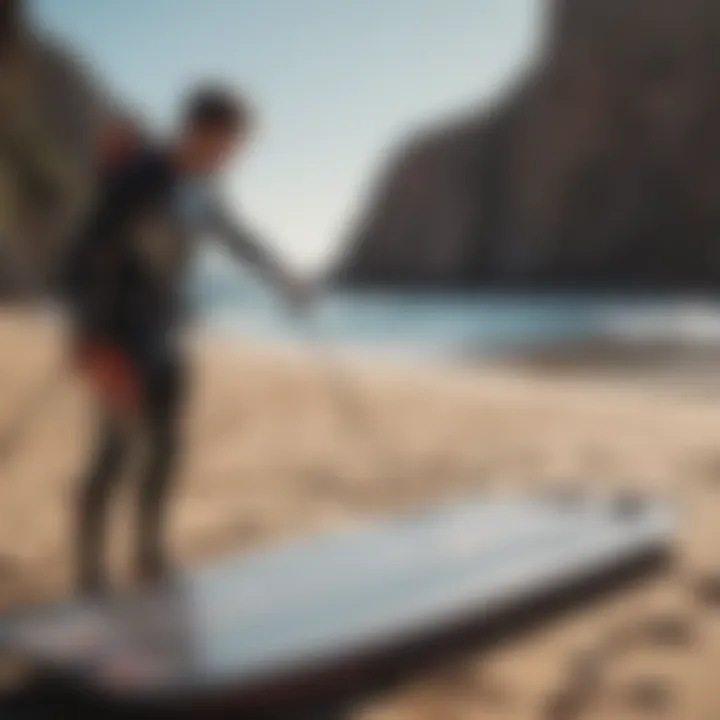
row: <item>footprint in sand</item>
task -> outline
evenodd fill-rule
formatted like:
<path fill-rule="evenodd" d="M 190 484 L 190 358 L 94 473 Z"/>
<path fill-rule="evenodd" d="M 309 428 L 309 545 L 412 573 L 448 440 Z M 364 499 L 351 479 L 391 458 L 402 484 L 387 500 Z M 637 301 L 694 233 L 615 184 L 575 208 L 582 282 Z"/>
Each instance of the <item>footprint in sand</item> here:
<path fill-rule="evenodd" d="M 631 709 L 648 717 L 658 718 L 668 714 L 672 708 L 674 697 L 673 687 L 665 678 L 657 677 L 641 677 L 634 680 L 625 687 L 621 694 L 621 699 L 624 705 Z"/>
<path fill-rule="evenodd" d="M 653 616 L 643 623 L 639 629 L 640 637 L 643 641 L 658 647 L 682 649 L 692 646 L 696 640 L 694 624 L 691 619 L 675 614 Z"/>
<path fill-rule="evenodd" d="M 586 650 L 576 654 L 569 660 L 567 685 L 551 696 L 547 702 L 542 715 L 545 720 L 575 720 L 591 705 L 601 687 L 604 664 L 607 658 L 603 648 L 596 648 L 591 650 Z"/>
<path fill-rule="evenodd" d="M 649 644 L 657 648 L 680 649 L 690 647 L 695 640 L 693 623 L 681 615 L 669 613 L 648 618 L 631 627 L 625 627 L 607 637 L 601 646 L 580 652 L 572 657 L 568 664 L 568 679 L 565 687 L 549 698 L 543 717 L 547 720 L 573 720 L 580 717 L 603 692 L 603 677 L 606 666 L 614 659 L 631 651 L 635 647 Z M 662 678 L 645 677 L 636 680 L 626 687 L 622 695 L 623 704 L 635 710 L 656 716 L 667 711 L 672 706 L 673 688 Z"/>
<path fill-rule="evenodd" d="M 587 698 L 570 690 L 565 690 L 557 693 L 549 698 L 542 714 L 543 720 L 579 720 L 589 703 Z"/>
<path fill-rule="evenodd" d="M 697 601 L 702 605 L 720 610 L 720 573 L 714 573 L 700 578 L 694 584 L 694 594 Z"/>

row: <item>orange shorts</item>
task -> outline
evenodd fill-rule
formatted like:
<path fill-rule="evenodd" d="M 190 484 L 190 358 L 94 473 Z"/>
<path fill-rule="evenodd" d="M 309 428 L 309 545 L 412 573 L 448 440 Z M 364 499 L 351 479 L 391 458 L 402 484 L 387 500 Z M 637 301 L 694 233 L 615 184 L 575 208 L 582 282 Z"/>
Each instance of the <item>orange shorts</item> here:
<path fill-rule="evenodd" d="M 76 358 L 77 365 L 81 373 L 87 380 L 95 393 L 109 408 L 124 415 L 137 415 L 140 409 L 143 395 L 141 382 L 132 360 L 121 350 L 107 343 L 88 341 L 81 344 L 77 351 Z"/>

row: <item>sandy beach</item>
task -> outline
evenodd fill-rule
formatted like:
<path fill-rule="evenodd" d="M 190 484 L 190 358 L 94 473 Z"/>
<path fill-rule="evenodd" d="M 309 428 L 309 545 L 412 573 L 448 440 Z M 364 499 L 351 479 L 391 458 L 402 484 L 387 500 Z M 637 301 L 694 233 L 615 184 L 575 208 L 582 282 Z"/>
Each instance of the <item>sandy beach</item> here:
<path fill-rule="evenodd" d="M 569 486 L 642 489 L 676 501 L 682 518 L 677 562 L 667 575 L 551 623 L 492 652 L 469 656 L 357 709 L 357 720 L 533 720 L 545 718 L 716 720 L 720 717 L 720 690 L 716 678 L 720 660 L 720 600 L 715 608 L 697 592 L 698 582 L 720 572 L 720 399 L 714 393 L 684 392 L 655 383 L 614 382 L 600 377 L 491 368 L 446 369 L 342 362 L 330 375 L 323 360 L 237 346 L 202 336 L 193 340 L 195 380 L 186 429 L 188 441 L 173 518 L 173 542 L 183 563 L 192 566 L 228 553 L 335 529 L 431 502 L 501 488 L 519 490 Z M 0 599 L 4 607 L 65 596 L 70 592 L 71 519 L 76 477 L 87 449 L 91 417 L 87 396 L 67 372 L 36 423 L 0 469 Z M 0 429 L 4 427 L 31 390 L 61 362 L 60 332 L 44 319 L 15 313 L 0 315 Z M 603 648 L 613 637 L 628 635 L 654 617 L 675 619 L 686 631 L 678 642 L 640 641 L 601 664 L 598 692 L 582 699 L 575 715 L 553 715 L 553 699 L 572 690 L 572 669 L 580 655 Z M 367 422 L 349 425 L 336 386 L 348 387 Z M 115 559 L 122 574 L 125 554 L 119 541 Z M 117 524 L 118 540 L 128 528 L 122 514 Z"/>

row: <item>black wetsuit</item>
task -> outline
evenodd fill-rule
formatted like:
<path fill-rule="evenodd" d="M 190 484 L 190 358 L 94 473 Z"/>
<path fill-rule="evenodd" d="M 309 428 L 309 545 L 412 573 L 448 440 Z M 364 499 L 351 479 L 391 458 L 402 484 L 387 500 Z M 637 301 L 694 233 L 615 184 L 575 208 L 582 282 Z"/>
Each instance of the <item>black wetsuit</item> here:
<path fill-rule="evenodd" d="M 179 216 L 178 199 L 186 178 L 179 175 L 169 154 L 154 149 L 138 154 L 106 179 L 95 211 L 71 255 L 66 283 L 78 340 L 102 343 L 120 352 L 130 364 L 142 390 L 141 428 L 150 449 L 138 488 L 137 567 L 142 578 L 151 579 L 164 573 L 167 564 L 162 542 L 164 535 L 163 522 L 178 445 L 178 424 L 185 391 L 186 369 L 176 336 L 187 313 L 184 298 L 185 272 L 195 235 L 201 229 L 222 237 L 239 258 L 271 273 L 278 269 L 274 259 L 245 231 L 238 230 L 215 205 L 203 209 L 199 225 L 189 229 Z M 104 585 L 101 561 L 109 502 L 121 476 L 129 440 L 126 427 L 109 415 L 102 418 L 96 454 L 82 487 L 77 541 L 81 587 L 91 591 Z"/>

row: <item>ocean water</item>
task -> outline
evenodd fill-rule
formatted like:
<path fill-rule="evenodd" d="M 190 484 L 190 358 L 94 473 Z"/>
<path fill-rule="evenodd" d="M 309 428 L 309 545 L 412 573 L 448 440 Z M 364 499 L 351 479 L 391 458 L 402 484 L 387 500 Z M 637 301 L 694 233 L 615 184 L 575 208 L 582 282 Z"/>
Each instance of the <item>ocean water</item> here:
<path fill-rule="evenodd" d="M 477 356 L 529 352 L 540 348 L 601 343 L 680 343 L 684 345 L 720 345 L 720 301 L 713 299 L 673 300 L 648 297 L 513 296 L 490 294 L 438 294 L 377 292 L 338 292 L 321 297 L 314 305 L 310 319 L 295 316 L 261 284 L 230 269 L 199 267 L 191 284 L 191 299 L 203 323 L 229 334 L 247 339 L 278 344 L 300 345 L 317 336 L 339 348 L 396 354 L 420 354 L 437 356 L 472 355 Z"/>

